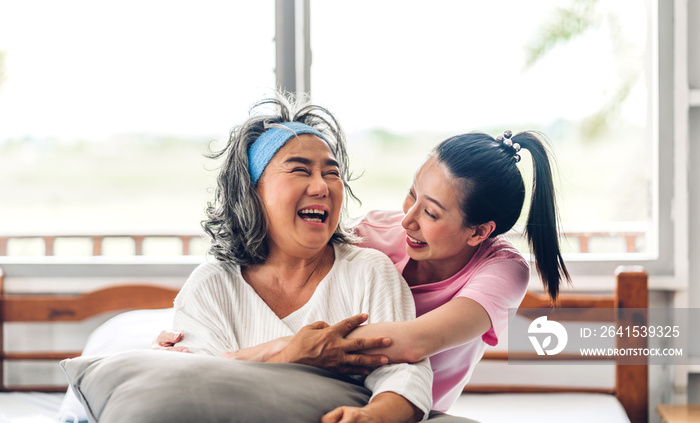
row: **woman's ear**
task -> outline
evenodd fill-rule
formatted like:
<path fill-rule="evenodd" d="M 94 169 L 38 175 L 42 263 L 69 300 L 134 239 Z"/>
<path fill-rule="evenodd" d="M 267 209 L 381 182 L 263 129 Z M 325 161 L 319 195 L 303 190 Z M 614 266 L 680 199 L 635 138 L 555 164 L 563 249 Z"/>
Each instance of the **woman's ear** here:
<path fill-rule="evenodd" d="M 474 227 L 474 231 L 470 237 L 467 240 L 468 245 L 476 247 L 477 246 L 491 235 L 495 229 L 496 225 L 494 221 L 490 221 Z"/>

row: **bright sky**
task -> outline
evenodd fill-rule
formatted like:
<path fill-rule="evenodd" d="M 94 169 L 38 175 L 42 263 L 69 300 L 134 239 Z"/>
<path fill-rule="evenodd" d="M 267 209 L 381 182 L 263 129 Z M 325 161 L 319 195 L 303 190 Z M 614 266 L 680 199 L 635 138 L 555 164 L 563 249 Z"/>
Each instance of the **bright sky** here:
<path fill-rule="evenodd" d="M 105 137 L 113 133 L 138 131 L 200 135 L 222 134 L 245 117 L 248 106 L 274 88 L 274 1 L 206 1 L 194 2 L 155 0 L 86 1 L 24 1 L 0 0 L 0 50 L 6 51 L 6 81 L 0 88 L 0 139 L 30 135 Z M 331 108 L 349 131 L 379 126 L 399 131 L 426 130 L 454 131 L 508 123 L 547 122 L 558 118 L 576 119 L 595 111 L 616 73 L 615 65 L 604 30 L 595 31 L 570 45 L 577 48 L 557 49 L 532 70 L 523 71 L 523 47 L 535 27 L 563 0 L 514 1 L 354 1 L 312 1 L 312 87 L 314 100 Z M 624 30 L 644 35 L 646 20 L 642 1 L 616 1 L 614 5 L 627 8 L 621 15 Z M 630 112 L 643 119 L 645 111 L 633 108 Z"/>

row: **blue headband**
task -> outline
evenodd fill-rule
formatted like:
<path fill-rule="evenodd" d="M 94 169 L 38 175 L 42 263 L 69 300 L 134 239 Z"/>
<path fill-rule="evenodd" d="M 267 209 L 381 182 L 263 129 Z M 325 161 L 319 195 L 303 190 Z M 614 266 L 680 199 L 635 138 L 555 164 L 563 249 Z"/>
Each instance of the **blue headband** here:
<path fill-rule="evenodd" d="M 304 134 L 312 134 L 324 140 L 333 152 L 333 147 L 320 132 L 308 125 L 298 122 L 284 122 L 265 131 L 253 144 L 248 151 L 249 170 L 252 180 L 253 185 L 256 185 L 264 170 L 267 165 L 279 149 L 286 144 L 287 141 L 293 137 Z"/>

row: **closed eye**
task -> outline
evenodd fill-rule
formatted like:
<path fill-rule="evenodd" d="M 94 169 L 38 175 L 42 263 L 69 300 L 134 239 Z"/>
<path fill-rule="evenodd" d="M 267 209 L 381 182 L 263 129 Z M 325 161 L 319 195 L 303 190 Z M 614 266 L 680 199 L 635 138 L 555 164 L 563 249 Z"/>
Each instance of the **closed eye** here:
<path fill-rule="evenodd" d="M 300 167 L 299 167 L 292 169 L 292 173 L 302 172 L 306 174 L 310 174 L 310 172 L 308 169 Z"/>
<path fill-rule="evenodd" d="M 438 218 L 436 216 L 432 214 L 431 214 L 427 209 L 423 211 L 432 219 L 435 220 Z"/>

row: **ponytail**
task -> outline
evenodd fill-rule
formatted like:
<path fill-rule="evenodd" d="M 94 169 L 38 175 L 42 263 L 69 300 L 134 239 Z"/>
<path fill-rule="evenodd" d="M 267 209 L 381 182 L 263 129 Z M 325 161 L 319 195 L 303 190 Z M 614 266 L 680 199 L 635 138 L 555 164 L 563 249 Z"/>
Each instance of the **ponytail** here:
<path fill-rule="evenodd" d="M 532 132 L 522 132 L 512 137 L 513 141 L 530 152 L 533 164 L 533 178 L 530 208 L 526 225 L 526 236 L 535 260 L 536 268 L 542 280 L 545 289 L 554 301 L 558 295 L 560 282 L 563 278 L 570 282 L 570 276 L 561 255 L 559 243 L 557 211 L 551 166 L 545 143 Z"/>

